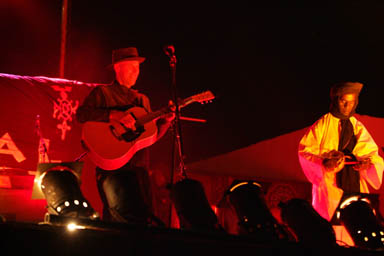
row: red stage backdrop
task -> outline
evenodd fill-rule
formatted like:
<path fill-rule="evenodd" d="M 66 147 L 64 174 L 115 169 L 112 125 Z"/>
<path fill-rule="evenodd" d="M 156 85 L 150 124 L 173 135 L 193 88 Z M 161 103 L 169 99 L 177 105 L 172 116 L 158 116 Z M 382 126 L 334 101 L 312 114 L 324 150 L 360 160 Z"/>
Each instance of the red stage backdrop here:
<path fill-rule="evenodd" d="M 0 214 L 10 220 L 23 221 L 41 221 L 45 212 L 46 200 L 31 200 L 31 196 L 35 171 L 39 160 L 41 147 L 44 141 L 48 151 L 48 160 L 52 162 L 72 162 L 84 152 L 80 144 L 81 128 L 75 119 L 75 113 L 82 100 L 94 84 L 89 84 L 76 81 L 43 77 L 31 77 L 6 74 L 0 74 L 0 175 Z"/>
<path fill-rule="evenodd" d="M 81 145 L 81 125 L 75 120 L 75 114 L 79 105 L 95 84 L 69 80 L 44 77 L 35 77 L 6 74 L 0 74 L 0 214 L 8 220 L 27 222 L 40 222 L 44 218 L 46 203 L 44 199 L 31 199 L 35 171 L 39 161 L 42 141 L 46 144 L 48 151 L 48 159 L 41 160 L 53 162 L 72 162 L 85 153 Z M 209 201 L 219 217 L 221 223 L 230 233 L 236 233 L 237 221 L 233 212 L 227 208 L 217 207 L 234 179 L 254 180 L 260 183 L 264 188 L 268 205 L 274 214 L 280 200 L 285 200 L 295 197 L 311 200 L 311 187 L 302 172 L 297 157 L 297 148 L 299 140 L 307 128 L 303 128 L 238 150 L 186 165 L 190 176 L 202 182 Z M 148 170 L 152 181 L 156 214 L 167 224 L 177 228 L 178 222 L 173 211 L 173 217 L 169 219 L 170 209 L 169 193 L 166 187 L 169 180 L 169 166 L 157 167 L 165 170 Z M 96 186 L 94 174 L 94 165 L 86 156 L 80 160 L 84 163 L 81 188 L 85 196 L 96 211 L 101 212 L 101 205 Z M 381 155 L 384 142 L 384 118 L 356 115 L 366 126 L 379 146 Z M 383 188 L 375 192 L 383 195 Z M 383 213 L 383 204 L 381 204 L 381 213 Z"/>

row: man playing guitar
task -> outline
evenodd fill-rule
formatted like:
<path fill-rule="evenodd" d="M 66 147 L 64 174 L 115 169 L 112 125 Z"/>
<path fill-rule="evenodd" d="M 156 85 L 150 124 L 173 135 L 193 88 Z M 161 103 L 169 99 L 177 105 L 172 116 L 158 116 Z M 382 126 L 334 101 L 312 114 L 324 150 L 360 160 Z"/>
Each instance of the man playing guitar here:
<path fill-rule="evenodd" d="M 135 84 L 140 72 L 140 65 L 146 58 L 140 57 L 135 47 L 130 47 L 121 49 L 114 50 L 112 54 L 112 63 L 115 74 L 115 81 L 108 85 L 100 85 L 92 89 L 90 93 L 84 100 L 82 104 L 78 109 L 76 115 L 78 121 L 85 124 L 94 121 L 102 124 L 106 124 L 116 137 L 124 136 L 129 132 L 134 133 L 140 128 L 136 122 L 137 118 L 133 113 L 127 114 L 126 111 L 132 108 L 139 108 L 145 113 L 151 113 L 150 102 L 147 96 L 131 88 Z M 103 220 L 125 222 L 130 223 L 149 224 L 157 217 L 153 216 L 149 178 L 147 173 L 148 165 L 148 150 L 143 148 L 130 157 L 128 162 L 117 168 L 108 168 L 107 170 L 102 168 L 102 162 L 96 162 L 96 174 L 97 184 L 101 199 L 103 203 Z M 175 116 L 174 111 L 168 111 L 153 120 L 155 126 L 153 134 L 150 138 L 152 144 L 165 134 Z M 104 146 L 102 142 L 100 147 L 108 148 L 107 141 Z M 101 140 L 105 134 L 99 134 L 98 137 Z M 137 136 L 139 136 L 142 131 L 138 131 Z"/>

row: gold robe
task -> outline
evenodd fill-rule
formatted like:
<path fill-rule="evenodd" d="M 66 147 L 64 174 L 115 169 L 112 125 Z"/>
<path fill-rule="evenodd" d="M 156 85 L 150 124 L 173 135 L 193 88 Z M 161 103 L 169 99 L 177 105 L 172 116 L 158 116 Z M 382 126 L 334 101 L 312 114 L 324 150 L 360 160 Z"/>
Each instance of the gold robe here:
<path fill-rule="evenodd" d="M 341 199 L 343 192 L 336 184 L 336 173 L 332 172 L 326 172 L 322 163 L 322 155 L 332 150 L 338 150 L 340 128 L 340 119 L 333 116 L 330 112 L 324 115 L 311 126 L 301 140 L 299 144 L 298 154 L 300 163 L 304 173 L 307 178 L 312 184 L 312 205 L 321 216 L 329 221 L 332 217 Z M 375 189 L 380 189 L 384 166 L 384 162 L 378 151 L 378 147 L 373 139 L 363 124 L 352 116 L 350 120 L 353 126 L 357 142 L 353 150 L 352 154 L 356 156 L 358 160 L 364 158 L 370 158 L 372 163 L 371 167 L 368 170 L 360 172 L 360 192 L 365 193 L 369 193 L 368 183 Z M 337 238 L 343 240 L 338 233 L 335 229 Z M 350 237 L 347 242 L 345 243 L 351 244 Z"/>

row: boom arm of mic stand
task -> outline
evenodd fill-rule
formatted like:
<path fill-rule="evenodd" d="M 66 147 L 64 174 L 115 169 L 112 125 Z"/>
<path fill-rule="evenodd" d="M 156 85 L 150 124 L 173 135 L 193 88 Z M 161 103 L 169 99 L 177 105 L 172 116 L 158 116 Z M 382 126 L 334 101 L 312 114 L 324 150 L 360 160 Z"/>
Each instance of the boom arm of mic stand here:
<path fill-rule="evenodd" d="M 207 121 L 208 120 L 196 118 L 181 116 L 180 115 L 180 120 L 182 120 L 196 122 L 206 123 Z"/>

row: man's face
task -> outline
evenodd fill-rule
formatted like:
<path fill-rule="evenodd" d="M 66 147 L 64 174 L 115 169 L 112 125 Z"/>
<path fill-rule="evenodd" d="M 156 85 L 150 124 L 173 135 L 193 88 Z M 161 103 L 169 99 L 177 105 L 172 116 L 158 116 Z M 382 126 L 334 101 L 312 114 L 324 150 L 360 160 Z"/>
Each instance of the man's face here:
<path fill-rule="evenodd" d="M 131 87 L 135 84 L 140 72 L 139 65 L 139 61 L 135 60 L 130 60 L 128 61 L 123 61 L 118 63 L 114 65 L 114 67 L 116 74 L 116 78 L 118 82 L 122 85 L 124 85 L 130 88 Z"/>
<path fill-rule="evenodd" d="M 340 97 L 338 100 L 338 104 L 340 113 L 345 116 L 349 116 L 351 113 L 356 103 L 357 99 L 357 95 L 355 94 L 345 94 L 341 96 Z"/>

